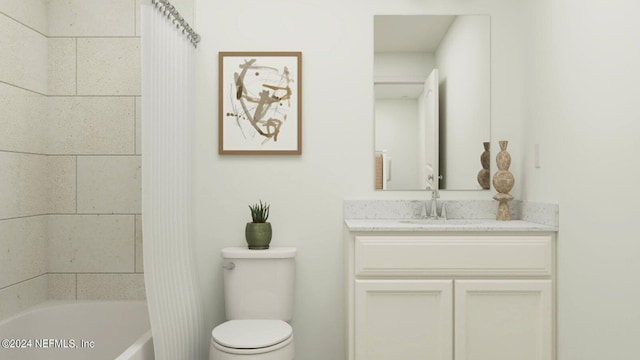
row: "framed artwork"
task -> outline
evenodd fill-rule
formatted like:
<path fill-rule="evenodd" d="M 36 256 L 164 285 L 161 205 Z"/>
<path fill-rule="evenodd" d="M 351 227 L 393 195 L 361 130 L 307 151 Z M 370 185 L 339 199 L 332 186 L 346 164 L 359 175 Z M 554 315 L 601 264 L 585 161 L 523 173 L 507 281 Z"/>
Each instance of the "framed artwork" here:
<path fill-rule="evenodd" d="M 301 154 L 301 52 L 219 52 L 219 154 Z"/>

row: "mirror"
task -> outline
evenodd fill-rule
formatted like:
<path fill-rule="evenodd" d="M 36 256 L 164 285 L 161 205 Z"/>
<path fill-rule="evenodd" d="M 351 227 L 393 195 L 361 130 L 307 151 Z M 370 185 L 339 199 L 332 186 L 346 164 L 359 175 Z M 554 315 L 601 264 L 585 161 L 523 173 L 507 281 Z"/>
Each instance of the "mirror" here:
<path fill-rule="evenodd" d="M 374 70 L 375 188 L 385 190 L 416 190 L 435 187 L 442 190 L 480 190 L 489 188 L 489 171 L 487 161 L 481 162 L 481 155 L 488 159 L 484 143 L 490 142 L 490 17 L 486 15 L 375 15 L 374 20 Z"/>

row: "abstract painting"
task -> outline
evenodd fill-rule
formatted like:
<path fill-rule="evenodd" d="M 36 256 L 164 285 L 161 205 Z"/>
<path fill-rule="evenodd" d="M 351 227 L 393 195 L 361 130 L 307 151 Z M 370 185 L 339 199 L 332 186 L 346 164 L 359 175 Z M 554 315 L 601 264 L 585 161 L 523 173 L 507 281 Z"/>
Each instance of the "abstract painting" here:
<path fill-rule="evenodd" d="M 301 154 L 301 52 L 219 52 L 219 154 Z"/>

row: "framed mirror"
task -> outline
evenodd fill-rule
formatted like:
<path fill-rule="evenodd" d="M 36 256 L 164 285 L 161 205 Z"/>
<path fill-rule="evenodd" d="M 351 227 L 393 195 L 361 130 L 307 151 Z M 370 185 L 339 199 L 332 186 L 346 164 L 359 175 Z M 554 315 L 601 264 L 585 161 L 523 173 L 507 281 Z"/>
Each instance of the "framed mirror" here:
<path fill-rule="evenodd" d="M 374 70 L 375 188 L 382 190 L 416 190 L 434 187 L 443 190 L 488 190 L 489 169 L 484 169 L 480 159 L 485 150 L 484 143 L 490 142 L 490 17 L 486 15 L 374 15 Z"/>

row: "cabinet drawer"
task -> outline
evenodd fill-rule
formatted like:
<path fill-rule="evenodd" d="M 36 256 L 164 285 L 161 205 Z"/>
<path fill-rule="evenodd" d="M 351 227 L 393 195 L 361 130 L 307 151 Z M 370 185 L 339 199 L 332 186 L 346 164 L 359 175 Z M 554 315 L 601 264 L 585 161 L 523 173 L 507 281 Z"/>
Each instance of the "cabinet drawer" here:
<path fill-rule="evenodd" d="M 456 275 L 494 275 L 527 276 L 550 276 L 552 271 L 552 235 L 537 235 L 535 236 L 356 236 L 355 241 L 355 276 L 383 276 Z"/>

